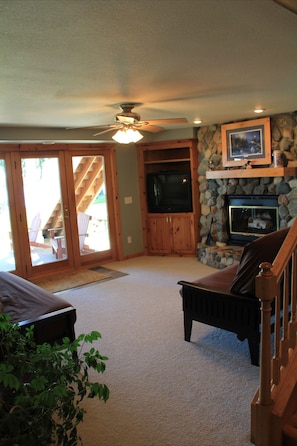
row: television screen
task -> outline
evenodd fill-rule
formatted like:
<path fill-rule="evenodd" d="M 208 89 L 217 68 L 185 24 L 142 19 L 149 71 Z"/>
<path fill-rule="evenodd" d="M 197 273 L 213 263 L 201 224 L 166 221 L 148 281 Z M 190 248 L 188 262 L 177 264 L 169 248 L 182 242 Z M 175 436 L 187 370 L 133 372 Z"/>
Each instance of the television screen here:
<path fill-rule="evenodd" d="M 190 172 L 175 172 L 167 171 L 165 172 L 151 173 L 147 175 L 147 189 L 148 211 L 153 213 L 180 212 L 192 212 L 192 202 L 191 179 Z"/>

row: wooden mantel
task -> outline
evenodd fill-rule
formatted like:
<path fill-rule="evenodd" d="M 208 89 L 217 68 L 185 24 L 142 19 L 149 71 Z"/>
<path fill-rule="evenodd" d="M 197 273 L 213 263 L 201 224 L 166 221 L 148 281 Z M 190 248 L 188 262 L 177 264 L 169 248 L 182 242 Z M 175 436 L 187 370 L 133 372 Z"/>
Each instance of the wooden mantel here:
<path fill-rule="evenodd" d="M 213 179 L 236 178 L 247 178 L 270 177 L 293 176 L 297 176 L 297 167 L 269 167 L 267 168 L 261 168 L 241 169 L 209 171 L 206 172 L 206 179 Z"/>

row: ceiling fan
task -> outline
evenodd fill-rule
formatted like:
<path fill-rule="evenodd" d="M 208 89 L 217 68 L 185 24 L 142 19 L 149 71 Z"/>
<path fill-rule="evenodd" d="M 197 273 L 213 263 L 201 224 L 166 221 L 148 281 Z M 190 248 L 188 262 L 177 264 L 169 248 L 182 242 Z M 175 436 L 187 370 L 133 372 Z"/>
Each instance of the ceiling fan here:
<path fill-rule="evenodd" d="M 291 12 L 295 14 L 297 14 L 297 4 L 296 0 L 274 0 L 274 2 L 287 9 Z"/>
<path fill-rule="evenodd" d="M 141 115 L 132 110 L 137 106 L 143 105 L 140 103 L 135 103 L 132 102 L 128 103 L 122 103 L 118 105 L 121 111 L 114 116 L 114 123 L 103 125 L 92 126 L 87 128 L 102 129 L 106 129 L 94 134 L 93 136 L 101 135 L 112 131 L 119 130 L 112 138 L 121 143 L 138 142 L 143 136 L 137 131 L 139 130 L 156 133 L 165 129 L 159 125 L 175 124 L 179 123 L 183 124 L 188 122 L 186 118 L 179 118 L 157 119 L 145 121 L 142 121 L 140 116 Z"/>

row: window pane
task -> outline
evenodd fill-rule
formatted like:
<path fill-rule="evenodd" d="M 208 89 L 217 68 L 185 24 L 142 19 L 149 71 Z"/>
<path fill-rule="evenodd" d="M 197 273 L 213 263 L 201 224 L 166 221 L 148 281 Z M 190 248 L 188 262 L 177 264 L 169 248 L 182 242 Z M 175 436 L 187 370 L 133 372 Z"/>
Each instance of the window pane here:
<path fill-rule="evenodd" d="M 81 255 L 85 255 L 96 252 L 104 251 L 110 249 L 110 242 L 107 207 L 105 181 L 104 156 L 77 156 L 73 158 L 73 170 L 75 190 L 77 218 L 78 218 L 78 232 L 80 244 L 80 251 Z"/>
<path fill-rule="evenodd" d="M 22 159 L 22 170 L 29 239 L 32 265 L 34 266 L 59 261 L 67 258 L 66 246 L 64 228 L 62 199 L 60 185 L 60 180 L 59 161 L 56 156 L 51 158 L 26 158 Z"/>

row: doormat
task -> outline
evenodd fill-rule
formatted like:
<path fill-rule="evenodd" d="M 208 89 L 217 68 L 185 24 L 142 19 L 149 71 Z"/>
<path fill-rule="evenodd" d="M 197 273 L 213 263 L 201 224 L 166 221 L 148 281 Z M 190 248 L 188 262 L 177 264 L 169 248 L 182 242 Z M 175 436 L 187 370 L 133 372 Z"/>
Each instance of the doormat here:
<path fill-rule="evenodd" d="M 91 270 L 106 275 L 104 276 L 108 276 L 104 279 L 103 279 L 104 281 L 109 280 L 110 280 L 126 276 L 129 274 L 123 272 L 110 269 L 100 266 L 99 267 L 91 268 Z"/>
<path fill-rule="evenodd" d="M 36 281 L 34 283 L 44 289 L 52 293 L 63 291 L 75 288 L 92 284 L 98 282 L 109 280 L 120 277 L 124 276 L 127 274 L 101 267 L 91 269 L 78 271 L 55 275 L 51 277 L 44 279 Z"/>

